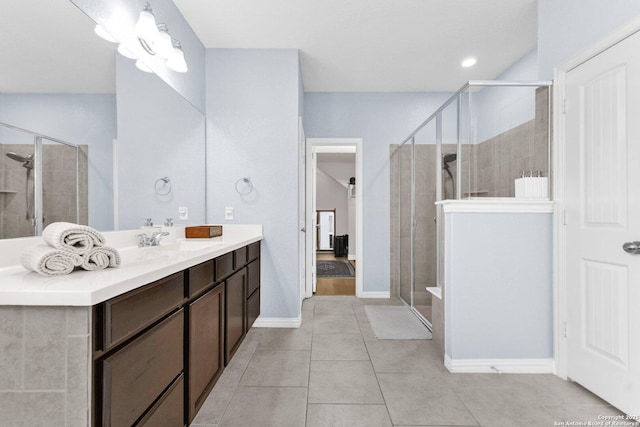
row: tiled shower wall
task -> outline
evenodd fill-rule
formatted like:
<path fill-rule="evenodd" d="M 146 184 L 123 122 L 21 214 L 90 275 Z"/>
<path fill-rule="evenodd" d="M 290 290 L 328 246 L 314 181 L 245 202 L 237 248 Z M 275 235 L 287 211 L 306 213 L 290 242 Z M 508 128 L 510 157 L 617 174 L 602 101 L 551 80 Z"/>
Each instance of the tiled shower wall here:
<path fill-rule="evenodd" d="M 0 424 L 10 426 L 50 426 L 85 427 L 89 425 L 90 379 L 90 307 L 43 307 L 1 306 L 0 314 Z"/>
<path fill-rule="evenodd" d="M 79 168 L 78 178 L 76 178 L 76 153 L 74 148 L 56 144 L 43 144 L 43 198 L 44 226 L 53 222 L 62 221 L 76 222 L 76 179 L 79 179 L 80 224 L 88 224 L 88 146 L 80 145 Z M 33 146 L 26 144 L 0 144 L 0 203 L 2 208 L 0 216 L 0 238 L 10 238 L 34 235 L 32 221 L 27 218 L 27 190 L 30 198 L 30 215 L 33 216 L 33 169 L 29 174 L 29 185 L 27 189 L 27 170 L 21 163 L 6 156 L 7 152 L 14 152 L 24 157 L 33 153 Z"/>

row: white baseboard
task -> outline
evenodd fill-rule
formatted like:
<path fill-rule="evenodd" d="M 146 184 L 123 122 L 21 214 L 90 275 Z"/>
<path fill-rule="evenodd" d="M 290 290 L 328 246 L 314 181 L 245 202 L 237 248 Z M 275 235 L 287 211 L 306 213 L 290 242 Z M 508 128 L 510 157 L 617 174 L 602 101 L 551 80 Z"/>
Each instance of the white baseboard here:
<path fill-rule="evenodd" d="M 274 318 L 259 316 L 254 323 L 252 327 L 263 328 L 299 328 L 301 325 L 301 314 L 297 317 L 293 318 Z"/>
<path fill-rule="evenodd" d="M 355 262 L 356 258 L 356 255 L 354 254 L 348 254 L 348 260 L 354 260 Z"/>
<path fill-rule="evenodd" d="M 363 291 L 361 295 L 360 294 L 360 298 L 371 298 L 386 299 L 390 298 L 390 292 L 388 291 Z"/>
<path fill-rule="evenodd" d="M 555 364 L 554 359 L 451 359 L 449 355 L 445 355 L 445 366 L 451 373 L 516 373 L 547 374 L 551 374 L 555 373 Z"/>

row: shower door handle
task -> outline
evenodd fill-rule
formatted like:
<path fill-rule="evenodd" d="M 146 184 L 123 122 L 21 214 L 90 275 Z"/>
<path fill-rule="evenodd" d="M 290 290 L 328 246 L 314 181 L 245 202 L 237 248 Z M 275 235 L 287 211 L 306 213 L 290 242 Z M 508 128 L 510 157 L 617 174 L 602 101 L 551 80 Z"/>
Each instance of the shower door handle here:
<path fill-rule="evenodd" d="M 623 250 L 628 253 L 634 255 L 640 255 L 640 241 L 636 241 L 632 242 L 627 242 L 623 244 Z"/>

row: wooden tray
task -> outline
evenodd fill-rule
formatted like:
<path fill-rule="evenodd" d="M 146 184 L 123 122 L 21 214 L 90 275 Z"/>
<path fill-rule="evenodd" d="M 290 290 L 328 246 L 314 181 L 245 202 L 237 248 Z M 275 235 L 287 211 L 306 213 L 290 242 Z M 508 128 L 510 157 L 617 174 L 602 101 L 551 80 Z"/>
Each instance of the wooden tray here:
<path fill-rule="evenodd" d="M 222 236 L 223 230 L 221 225 L 208 225 L 204 226 L 187 226 L 185 229 L 185 238 L 211 238 L 215 237 Z"/>

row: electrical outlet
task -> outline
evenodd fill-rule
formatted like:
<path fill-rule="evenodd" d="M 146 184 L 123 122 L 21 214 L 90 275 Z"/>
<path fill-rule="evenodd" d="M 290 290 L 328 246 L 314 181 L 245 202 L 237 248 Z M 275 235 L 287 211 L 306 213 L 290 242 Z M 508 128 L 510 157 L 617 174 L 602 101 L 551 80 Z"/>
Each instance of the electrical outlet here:
<path fill-rule="evenodd" d="M 178 209 L 179 215 L 179 219 L 182 220 L 188 220 L 188 207 L 179 207 Z"/>
<path fill-rule="evenodd" d="M 234 214 L 234 208 L 230 206 L 226 206 L 228 207 L 225 207 L 225 220 L 233 220 Z"/>

